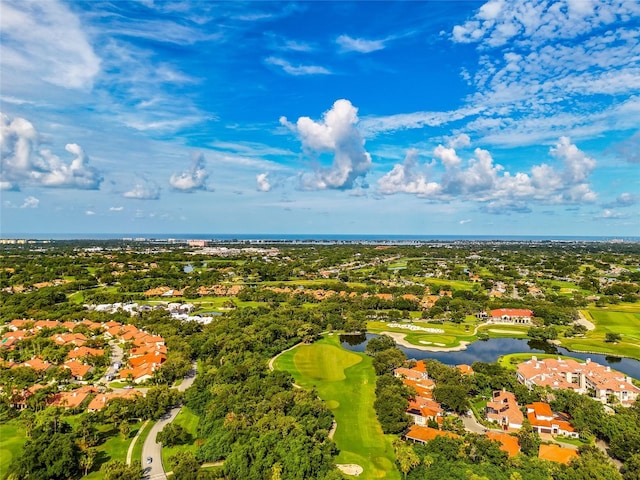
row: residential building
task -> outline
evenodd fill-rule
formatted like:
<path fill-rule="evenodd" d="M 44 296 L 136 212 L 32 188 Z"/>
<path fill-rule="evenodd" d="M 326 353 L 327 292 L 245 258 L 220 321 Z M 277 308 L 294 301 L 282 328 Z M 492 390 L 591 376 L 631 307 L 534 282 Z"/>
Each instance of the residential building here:
<path fill-rule="evenodd" d="M 499 309 L 495 309 L 490 311 L 490 318 L 492 322 L 497 323 L 522 324 L 531 324 L 534 315 L 532 311 L 528 309 L 518 309 L 503 308 Z"/>
<path fill-rule="evenodd" d="M 418 425 L 412 425 L 409 430 L 403 437 L 407 440 L 411 440 L 416 443 L 426 443 L 434 439 L 439 436 L 446 436 L 452 438 L 459 438 L 459 436 L 451 432 Z"/>
<path fill-rule="evenodd" d="M 587 359 L 585 363 L 580 363 L 572 359 L 550 358 L 539 360 L 535 356 L 530 360 L 519 364 L 517 368 L 517 377 L 520 382 L 531 388 L 535 385 L 557 389 L 571 389 L 581 394 L 588 394 L 604 403 L 609 403 L 610 398 L 614 397 L 624 405 L 629 405 L 637 399 L 640 394 L 640 388 L 634 385 L 631 378 L 612 370 L 607 366 L 600 365 Z"/>
<path fill-rule="evenodd" d="M 524 417 L 517 402 L 514 394 L 507 391 L 493 391 L 492 399 L 488 402 L 485 410 L 487 419 L 498 423 L 504 430 L 513 429 L 521 429 Z"/>
<path fill-rule="evenodd" d="M 541 434 L 544 433 L 555 435 L 561 435 L 578 439 L 579 435 L 575 430 L 568 420 L 568 416 L 565 414 L 553 412 L 549 404 L 542 402 L 536 402 L 526 405 L 527 413 L 527 417 L 533 429 Z"/>
<path fill-rule="evenodd" d="M 569 464 L 571 461 L 579 456 L 577 451 L 573 449 L 562 447 L 556 444 L 541 444 L 539 448 L 539 452 L 538 454 L 539 458 L 546 460 L 565 464 Z"/>
<path fill-rule="evenodd" d="M 519 443 L 518 438 L 505 432 L 501 432 L 489 431 L 486 435 L 488 439 L 499 442 L 501 444 L 500 449 L 508 454 L 509 457 L 513 457 L 517 455 L 520 451 L 520 447 Z"/>

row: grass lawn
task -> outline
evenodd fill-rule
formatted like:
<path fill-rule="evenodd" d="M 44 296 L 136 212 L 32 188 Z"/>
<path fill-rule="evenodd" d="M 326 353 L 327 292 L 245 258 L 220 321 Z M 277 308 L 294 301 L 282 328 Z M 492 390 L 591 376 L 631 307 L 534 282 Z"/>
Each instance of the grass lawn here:
<path fill-rule="evenodd" d="M 406 329 L 389 327 L 388 323 L 401 323 L 403 322 L 379 321 L 372 321 L 367 323 L 367 330 L 372 333 L 391 332 L 405 334 L 405 340 L 412 344 L 419 346 L 430 345 L 436 347 L 454 347 L 459 346 L 461 341 L 473 342 L 478 338 L 473 333 L 475 326 L 475 322 L 466 322 L 459 324 L 447 323 L 443 324 L 424 322 L 414 322 L 414 325 L 427 328 L 441 329 L 444 333 L 431 333 L 423 331 L 413 331 Z M 468 327 L 468 332 L 465 328 Z"/>
<path fill-rule="evenodd" d="M 392 445 L 393 436 L 384 435 L 377 419 L 373 406 L 375 398 L 375 376 L 370 357 L 342 349 L 339 342 L 339 337 L 336 335 L 327 337 L 311 345 L 303 345 L 281 355 L 275 362 L 275 368 L 291 372 L 297 383 L 305 388 L 316 388 L 320 397 L 325 401 L 334 414 L 337 424 L 337 428 L 334 439 L 340 451 L 336 463 L 353 463 L 362 466 L 364 471 L 359 478 L 366 479 L 400 479 L 400 474 L 396 468 Z"/>
<path fill-rule="evenodd" d="M 110 435 L 107 441 L 97 447 L 98 451 L 96 466 L 94 466 L 94 471 L 90 472 L 87 476 L 82 478 L 90 480 L 97 480 L 104 477 L 104 472 L 101 471 L 102 466 L 107 463 L 114 460 L 126 461 L 127 452 L 131 441 L 143 423 L 136 423 L 131 425 L 131 429 L 127 438 L 123 438 L 119 432 L 110 425 L 103 425 L 99 430 Z"/>
<path fill-rule="evenodd" d="M 583 311 L 584 316 L 596 325 L 595 330 L 587 332 L 584 338 L 562 338 L 562 345 L 570 349 L 578 351 L 591 351 L 599 353 L 635 358 L 640 360 L 640 304 L 626 304 L 624 305 L 613 305 L 607 308 L 593 308 Z M 606 334 L 611 332 L 622 334 L 622 341 L 618 343 L 605 343 Z"/>
<path fill-rule="evenodd" d="M 143 446 L 154 422 L 150 421 L 146 426 L 136 441 L 132 454 L 131 462 L 132 465 L 136 465 L 142 467 L 141 463 Z"/>
<path fill-rule="evenodd" d="M 436 279 L 428 277 L 417 277 L 413 280 L 420 283 L 424 283 L 430 286 L 435 287 L 439 289 L 443 286 L 447 285 L 451 287 L 456 290 L 473 290 L 478 284 L 473 282 L 468 281 L 456 280 L 452 280 Z M 436 291 L 433 288 L 432 291 Z"/>
<path fill-rule="evenodd" d="M 19 420 L 15 420 L 15 419 L 0 425 L 0 478 L 4 478 L 12 461 L 15 457 L 19 456 L 25 443 L 26 443 L 25 431 Z"/>
<path fill-rule="evenodd" d="M 505 324 L 490 324 L 479 329 L 488 333 L 490 337 L 517 337 L 526 336 L 530 326 L 525 326 Z"/>
<path fill-rule="evenodd" d="M 168 459 L 179 452 L 186 451 L 190 451 L 195 454 L 197 449 L 197 431 L 196 433 L 197 427 L 199 421 L 199 417 L 186 407 L 183 407 L 177 416 L 173 423 L 181 426 L 190 434 L 192 441 L 188 444 L 169 447 L 162 446 L 162 460 L 166 470 L 170 471 L 173 467 L 172 463 Z"/>

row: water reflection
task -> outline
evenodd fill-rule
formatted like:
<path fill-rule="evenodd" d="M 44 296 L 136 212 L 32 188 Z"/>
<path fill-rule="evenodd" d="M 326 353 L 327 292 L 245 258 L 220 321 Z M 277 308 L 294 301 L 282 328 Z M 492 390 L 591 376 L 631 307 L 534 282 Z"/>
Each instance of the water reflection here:
<path fill-rule="evenodd" d="M 346 343 L 351 346 L 356 346 L 362 344 L 366 345 L 367 337 L 364 333 L 359 334 L 350 334 L 340 335 L 340 340 L 342 343 Z"/>
<path fill-rule="evenodd" d="M 406 354 L 407 358 L 420 359 L 431 358 L 448 365 L 471 364 L 477 361 L 489 363 L 494 362 L 501 356 L 513 353 L 544 353 L 568 356 L 584 360 L 589 358 L 593 361 L 606 366 L 611 366 L 617 370 L 640 380 L 640 361 L 632 359 L 598 354 L 573 352 L 561 347 L 541 341 L 511 338 L 491 338 L 485 341 L 477 341 L 467 346 L 467 350 L 444 352 L 431 352 L 414 348 L 398 347 Z M 378 335 L 369 333 L 365 335 L 341 335 L 340 339 L 344 348 L 353 351 L 364 352 L 368 340 Z"/>

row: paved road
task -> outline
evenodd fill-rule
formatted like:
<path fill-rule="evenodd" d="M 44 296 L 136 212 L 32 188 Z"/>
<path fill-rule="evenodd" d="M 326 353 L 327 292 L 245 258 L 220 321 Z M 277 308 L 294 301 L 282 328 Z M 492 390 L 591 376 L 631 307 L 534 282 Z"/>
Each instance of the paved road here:
<path fill-rule="evenodd" d="M 175 407 L 163 416 L 156 424 L 152 426 L 143 446 L 141 460 L 145 475 L 144 479 L 153 480 L 164 480 L 167 478 L 166 473 L 162 464 L 162 445 L 156 442 L 156 436 L 163 428 L 174 420 L 182 407 Z M 196 363 L 192 363 L 192 369 L 177 388 L 180 391 L 184 391 L 192 385 L 196 376 Z M 147 464 L 147 457 L 152 459 L 151 464 Z"/>
<path fill-rule="evenodd" d="M 460 416 L 466 430 L 470 432 L 478 434 L 483 434 L 487 432 L 487 428 L 481 424 L 476 420 L 473 414 L 469 416 Z"/>
<path fill-rule="evenodd" d="M 106 371 L 104 376 L 99 381 L 107 385 L 110 381 L 108 378 L 110 375 L 112 379 L 118 379 L 118 373 L 114 366 L 117 362 L 121 367 L 123 356 L 123 350 L 117 341 L 112 340 L 109 344 L 111 347 L 111 355 L 110 364 Z"/>

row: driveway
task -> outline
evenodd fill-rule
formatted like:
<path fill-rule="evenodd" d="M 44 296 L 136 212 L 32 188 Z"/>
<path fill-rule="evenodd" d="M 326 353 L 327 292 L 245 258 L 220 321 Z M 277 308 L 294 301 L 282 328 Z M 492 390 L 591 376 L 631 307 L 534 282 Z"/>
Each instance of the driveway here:
<path fill-rule="evenodd" d="M 473 414 L 469 416 L 464 416 L 460 415 L 459 417 L 462 421 L 466 430 L 473 433 L 480 434 L 484 434 L 487 432 L 487 428 L 478 422 Z"/>
<path fill-rule="evenodd" d="M 167 478 L 162 462 L 162 444 L 156 442 L 156 436 L 163 428 L 174 420 L 182 407 L 180 406 L 172 409 L 167 413 L 151 428 L 143 446 L 141 461 L 145 476 L 144 478 L 150 480 L 163 480 Z M 180 392 L 184 391 L 192 385 L 196 376 L 196 363 L 192 362 L 192 368 L 177 388 Z M 147 457 L 152 459 L 151 464 L 147 464 Z"/>

